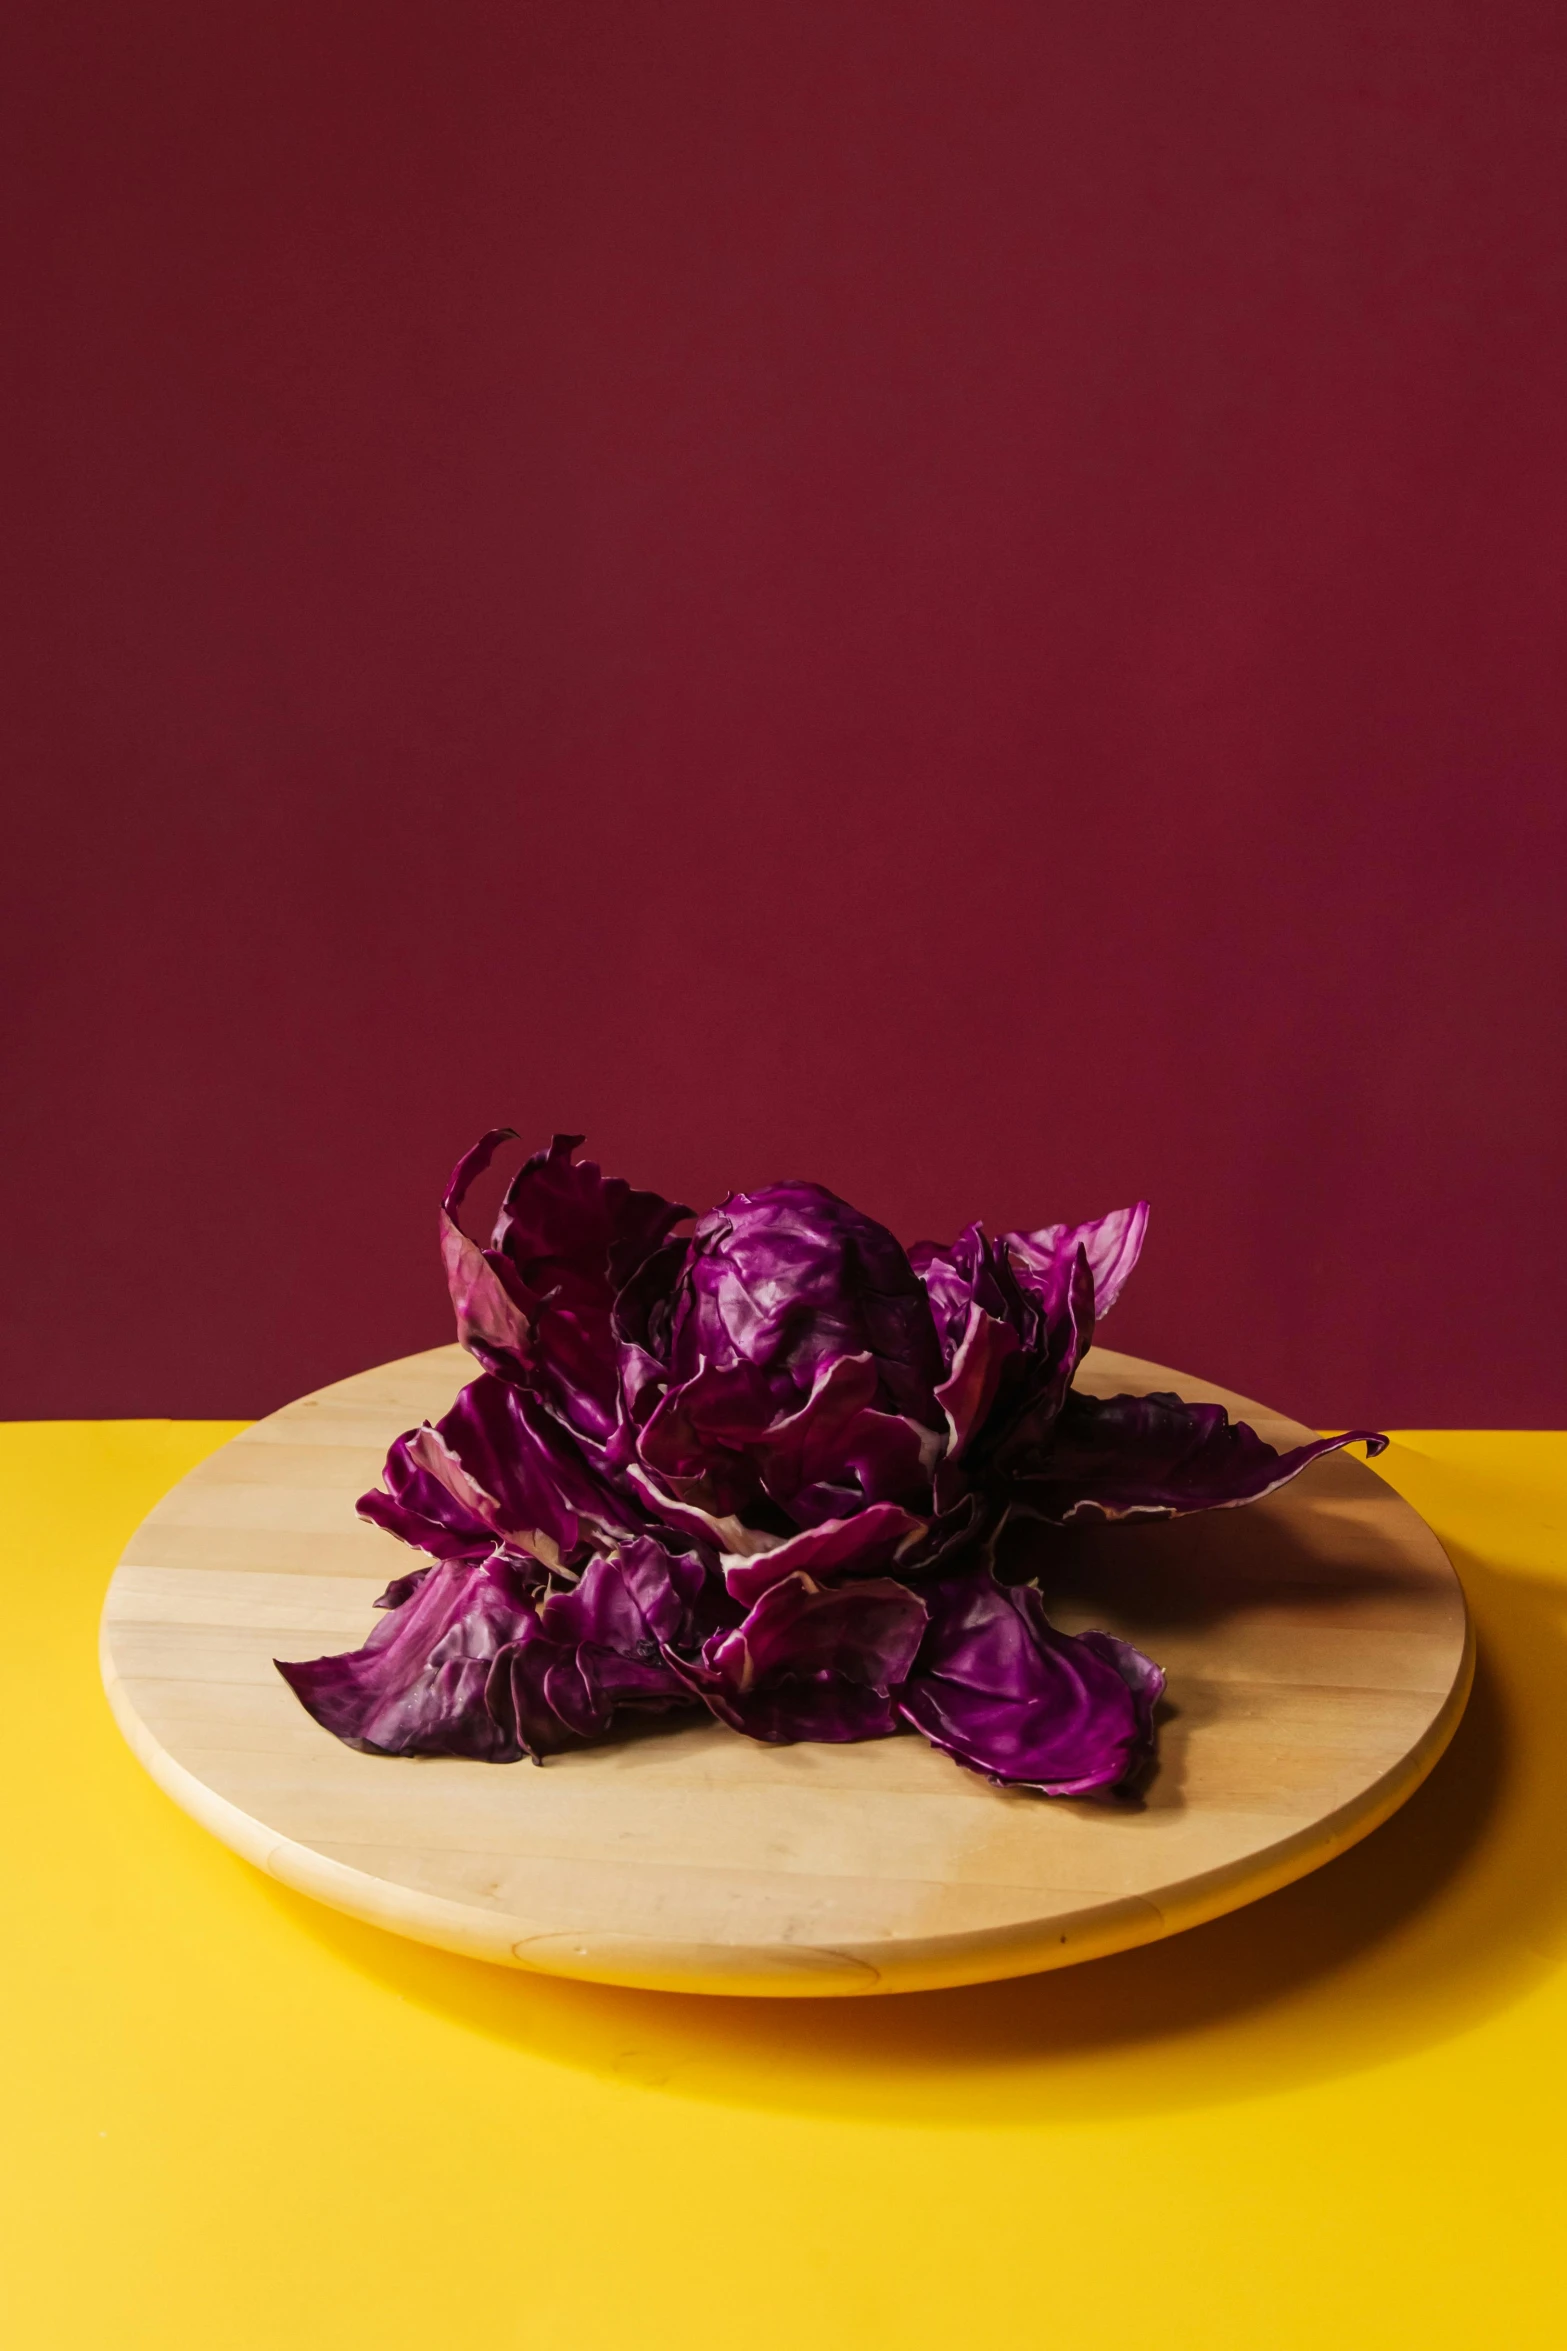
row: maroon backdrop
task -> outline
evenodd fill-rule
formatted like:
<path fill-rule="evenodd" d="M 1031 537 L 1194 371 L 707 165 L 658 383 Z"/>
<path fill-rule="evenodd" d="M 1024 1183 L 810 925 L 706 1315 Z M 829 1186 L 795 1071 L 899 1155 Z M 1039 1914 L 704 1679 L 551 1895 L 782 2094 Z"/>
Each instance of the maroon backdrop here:
<path fill-rule="evenodd" d="M 536 0 L 13 3 L 4 80 L 14 278 L 4 447 L 13 464 L 5 907 L 7 1327 L 0 1408 L 13 1414 L 239 1414 L 447 1333 L 431 1216 L 449 1162 L 483 1124 L 581 1125 L 609 1165 L 696 1202 L 785 1172 L 815 1174 L 915 1238 L 968 1219 L 1034 1223 L 1152 1195 L 1150 1251 L 1111 1335 L 1329 1423 L 1563 1423 L 1562 797 L 1567 760 L 1567 18 L 1557 0 L 1217 0 L 1215 5 Z"/>

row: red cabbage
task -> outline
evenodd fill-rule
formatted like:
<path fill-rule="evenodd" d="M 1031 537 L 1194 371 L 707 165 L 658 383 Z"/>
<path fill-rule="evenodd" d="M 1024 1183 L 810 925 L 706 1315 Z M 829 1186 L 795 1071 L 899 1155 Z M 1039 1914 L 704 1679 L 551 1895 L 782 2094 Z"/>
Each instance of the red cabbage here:
<path fill-rule="evenodd" d="M 400 1436 L 360 1512 L 437 1563 L 395 1580 L 362 1650 L 279 1668 L 315 1719 L 347 1743 L 378 1753 L 537 1759 L 610 1733 L 620 1712 L 695 1705 L 758 1741 L 864 1740 L 912 1726 L 959 1763 L 1000 1783 L 1068 1797 L 1123 1785 L 1151 1761 L 1161 1669 L 1109 1632 L 1061 1633 L 1045 1612 L 1053 1530 L 1080 1520 L 1164 1517 L 1258 1499 L 1336 1445 L 1386 1442 L 1365 1431 L 1280 1453 L 1221 1409 L 1168 1396 L 1093 1398 L 1072 1386 L 1078 1364 L 1136 1262 L 1147 1220 L 1145 1203 L 1089 1223 L 902 1247 L 889 1231 L 819 1186 L 795 1181 L 732 1197 L 681 1233 L 690 1211 L 572 1160 L 578 1137 L 558 1136 L 512 1179 L 487 1246 L 462 1225 L 468 1190 L 512 1131 L 494 1130 L 459 1162 L 442 1204 L 441 1243 L 461 1339 L 483 1368 L 442 1420 Z M 1041 1529 L 1034 1579 L 1003 1582 L 993 1571 L 1004 1530 L 1022 1521 Z"/>

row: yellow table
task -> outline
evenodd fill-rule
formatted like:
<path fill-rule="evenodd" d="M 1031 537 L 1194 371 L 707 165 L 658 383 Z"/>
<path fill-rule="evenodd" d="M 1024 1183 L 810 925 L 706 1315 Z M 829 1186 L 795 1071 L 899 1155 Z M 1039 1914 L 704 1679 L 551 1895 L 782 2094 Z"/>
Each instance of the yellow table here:
<path fill-rule="evenodd" d="M 1331 1867 L 1246 1912 L 1123 1957 L 1012 1985 L 866 2002 L 749 2004 L 639 1995 L 494 1970 L 386 1937 L 286 1893 L 211 1841 L 157 1792 L 119 1742 L 96 1682 L 96 1611 L 122 1542 L 155 1497 L 233 1429 L 229 1424 L 115 1423 L 6 1428 L 3 1708 L 10 1928 L 4 1946 L 4 2340 L 17 2351 L 373 2351 L 412 2344 L 557 2351 L 851 2351 L 1083 2346 L 1089 2351 L 1401 2351 L 1401 2346 L 1546 2347 L 1567 2342 L 1567 2166 L 1567 1435 L 1410 1433 L 1378 1465 L 1442 1534 L 1466 1582 L 1482 1644 L 1475 1700 L 1450 1754 L 1399 1818 Z"/>

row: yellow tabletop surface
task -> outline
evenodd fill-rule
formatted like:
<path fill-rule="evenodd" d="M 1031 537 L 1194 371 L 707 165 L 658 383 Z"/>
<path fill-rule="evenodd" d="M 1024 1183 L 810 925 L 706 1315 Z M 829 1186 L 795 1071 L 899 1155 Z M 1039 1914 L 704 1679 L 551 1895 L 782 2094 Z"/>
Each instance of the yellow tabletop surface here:
<path fill-rule="evenodd" d="M 1394 1821 L 1316 1875 L 1229 1918 L 1118 1957 L 1007 1985 L 843 2003 L 717 2001 L 627 1992 L 495 1969 L 395 1939 L 297 1897 L 232 1856 L 161 1796 L 120 1742 L 97 1681 L 97 1613 L 120 1548 L 147 1507 L 235 1424 L 135 1422 L 3 1428 L 6 1893 L 1 2327 L 13 2351 L 222 2351 L 444 2345 L 572 2351 L 879 2351 L 1046 2345 L 1101 2351 L 1401 2351 L 1402 2346 L 1561 2346 L 1567 2318 L 1567 1434 L 1408 1432 L 1377 1465 L 1442 1536 L 1464 1580 L 1480 1637 L 1476 1694 L 1448 1756 Z"/>

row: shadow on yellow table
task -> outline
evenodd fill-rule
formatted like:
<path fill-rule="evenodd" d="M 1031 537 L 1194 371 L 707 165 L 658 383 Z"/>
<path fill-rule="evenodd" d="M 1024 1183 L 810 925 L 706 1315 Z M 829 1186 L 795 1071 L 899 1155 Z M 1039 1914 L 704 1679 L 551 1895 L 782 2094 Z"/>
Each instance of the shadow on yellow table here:
<path fill-rule="evenodd" d="M 7 1774 L 28 1803 L 18 1849 L 36 1937 L 9 1955 L 21 2160 L 7 2204 L 22 2285 L 20 2344 L 384 2344 L 436 2332 L 503 2345 L 913 2344 L 999 2339 L 1095 2345 L 1558 2343 L 1567 2323 L 1554 2257 L 1567 2002 L 1567 1437 L 1412 1433 L 1378 1465 L 1442 1534 L 1465 1582 L 1480 1637 L 1476 1694 L 1448 1756 L 1395 1820 L 1315 1876 L 1224 1920 L 1119 1957 L 1005 1985 L 849 2002 L 757 2003 L 629 1993 L 493 1969 L 391 1938 L 326 1911 L 249 1871 L 170 1807 L 119 1748 L 92 1681 L 91 1620 L 121 1540 L 153 1496 L 228 1430 L 131 1425 L 7 1432 L 17 1522 L 32 1520 L 7 1586 Z"/>

